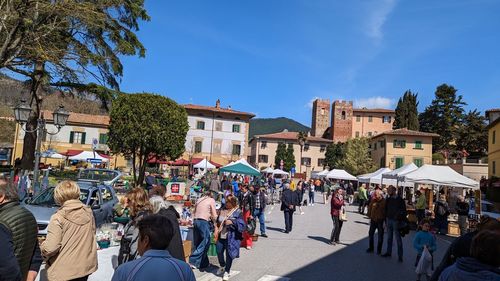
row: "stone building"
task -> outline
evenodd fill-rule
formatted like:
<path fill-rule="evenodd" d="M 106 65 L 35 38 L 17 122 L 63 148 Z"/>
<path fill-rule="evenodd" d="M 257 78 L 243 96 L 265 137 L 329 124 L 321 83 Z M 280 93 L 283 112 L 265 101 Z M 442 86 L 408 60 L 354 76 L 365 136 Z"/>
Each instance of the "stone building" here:
<path fill-rule="evenodd" d="M 312 136 L 321 137 L 323 136 L 330 126 L 330 100 L 326 99 L 326 100 L 317 99 L 313 102 L 312 123 L 312 129 L 311 134 Z"/>

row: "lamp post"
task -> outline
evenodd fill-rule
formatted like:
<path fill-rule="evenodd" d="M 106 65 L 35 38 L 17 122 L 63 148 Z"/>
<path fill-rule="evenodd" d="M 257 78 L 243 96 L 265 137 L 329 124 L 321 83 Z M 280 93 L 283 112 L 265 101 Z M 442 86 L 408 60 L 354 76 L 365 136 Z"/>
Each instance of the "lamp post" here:
<path fill-rule="evenodd" d="M 46 129 L 46 123 L 42 116 L 37 119 L 37 124 L 36 128 L 32 130 L 28 130 L 22 127 L 27 123 L 32 113 L 32 108 L 28 105 L 27 105 L 25 100 L 21 100 L 21 101 L 14 109 L 14 114 L 16 122 L 19 123 L 21 129 L 27 133 L 37 132 L 36 146 L 35 151 L 35 160 L 33 174 L 34 179 L 33 190 L 34 195 L 38 191 L 39 185 L 39 167 L 41 152 L 41 145 L 43 136 L 46 134 L 54 135 L 60 132 L 61 128 L 66 125 L 69 115 L 62 105 L 58 109 L 53 112 L 53 124 L 56 126 L 57 130 L 56 132 L 48 132 Z"/>

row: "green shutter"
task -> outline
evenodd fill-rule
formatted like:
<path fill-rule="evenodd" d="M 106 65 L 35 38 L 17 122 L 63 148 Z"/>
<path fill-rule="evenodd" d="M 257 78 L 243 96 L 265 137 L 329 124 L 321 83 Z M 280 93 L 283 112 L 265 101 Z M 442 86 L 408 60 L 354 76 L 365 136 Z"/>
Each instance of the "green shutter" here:
<path fill-rule="evenodd" d="M 396 169 L 397 169 L 403 166 L 404 158 L 400 157 L 397 157 L 396 160 Z"/>
<path fill-rule="evenodd" d="M 401 142 L 401 146 L 402 148 L 406 148 L 406 141 L 404 140 L 402 141 Z"/>
<path fill-rule="evenodd" d="M 397 142 L 399 141 L 395 140 L 393 142 L 393 148 L 396 148 L 397 146 Z"/>
<path fill-rule="evenodd" d="M 69 143 L 73 143 L 74 141 L 74 133 L 72 130 L 70 133 Z"/>
<path fill-rule="evenodd" d="M 81 135 L 81 144 L 85 144 L 86 133 L 84 132 L 82 132 Z"/>

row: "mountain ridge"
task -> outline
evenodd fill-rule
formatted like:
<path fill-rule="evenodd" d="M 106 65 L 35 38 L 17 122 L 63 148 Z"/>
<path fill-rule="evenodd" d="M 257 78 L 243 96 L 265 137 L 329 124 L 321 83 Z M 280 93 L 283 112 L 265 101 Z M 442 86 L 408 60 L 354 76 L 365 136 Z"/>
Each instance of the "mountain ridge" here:
<path fill-rule="evenodd" d="M 258 135 L 276 133 L 281 132 L 286 129 L 291 132 L 307 132 L 311 130 L 310 128 L 290 118 L 284 117 L 277 117 L 275 118 L 256 118 L 250 119 L 249 128 L 249 139 L 253 138 L 253 136 Z"/>

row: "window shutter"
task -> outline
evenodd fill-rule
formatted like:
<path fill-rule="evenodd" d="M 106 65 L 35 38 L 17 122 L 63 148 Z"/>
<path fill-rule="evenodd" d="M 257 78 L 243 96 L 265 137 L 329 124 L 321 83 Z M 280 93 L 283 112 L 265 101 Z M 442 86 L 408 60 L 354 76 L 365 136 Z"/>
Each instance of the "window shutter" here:
<path fill-rule="evenodd" d="M 69 143 L 73 143 L 74 141 L 74 133 L 72 130 L 70 133 Z"/>
<path fill-rule="evenodd" d="M 81 144 L 85 144 L 86 133 L 84 132 L 82 132 L 81 135 Z"/>

